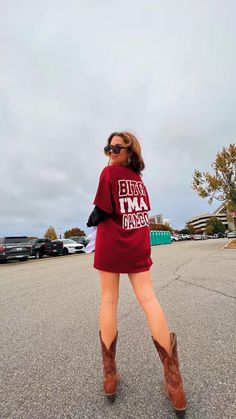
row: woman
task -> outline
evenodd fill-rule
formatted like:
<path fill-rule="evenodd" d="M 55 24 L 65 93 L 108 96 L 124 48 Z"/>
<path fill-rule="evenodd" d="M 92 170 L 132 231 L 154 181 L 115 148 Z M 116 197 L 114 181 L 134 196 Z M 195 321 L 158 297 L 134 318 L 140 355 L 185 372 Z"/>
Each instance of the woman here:
<path fill-rule="evenodd" d="M 177 355 L 177 342 L 175 333 L 170 333 L 166 319 L 154 292 L 150 272 L 152 261 L 150 257 L 151 252 L 148 213 L 150 209 L 148 194 L 140 175 L 145 166 L 141 154 L 141 147 L 136 137 L 128 132 L 114 132 L 108 139 L 104 152 L 109 158 L 108 166 L 104 168 L 101 174 L 97 191 L 94 201 L 95 207 L 87 222 L 88 227 L 98 225 L 95 249 L 94 266 L 99 272 L 101 292 L 100 317 L 100 338 L 102 354 L 104 376 L 103 381 L 105 393 L 109 398 L 115 396 L 119 379 L 115 361 L 116 345 L 118 335 L 117 326 L 117 308 L 119 292 L 119 279 L 120 273 L 127 273 L 131 282 L 135 294 L 146 316 L 154 344 L 156 348 L 164 367 L 164 389 L 175 410 L 183 412 L 186 408 L 186 403 Z"/>

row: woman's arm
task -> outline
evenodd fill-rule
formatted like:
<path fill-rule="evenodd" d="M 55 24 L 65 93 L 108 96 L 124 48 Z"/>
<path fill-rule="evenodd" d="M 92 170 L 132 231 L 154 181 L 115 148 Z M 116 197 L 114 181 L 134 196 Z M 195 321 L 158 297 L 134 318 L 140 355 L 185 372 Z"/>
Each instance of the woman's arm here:
<path fill-rule="evenodd" d="M 106 220 L 109 215 L 105 211 L 101 210 L 96 204 L 93 210 L 88 219 L 87 226 L 88 227 L 96 226 L 101 222 L 105 220 Z"/>

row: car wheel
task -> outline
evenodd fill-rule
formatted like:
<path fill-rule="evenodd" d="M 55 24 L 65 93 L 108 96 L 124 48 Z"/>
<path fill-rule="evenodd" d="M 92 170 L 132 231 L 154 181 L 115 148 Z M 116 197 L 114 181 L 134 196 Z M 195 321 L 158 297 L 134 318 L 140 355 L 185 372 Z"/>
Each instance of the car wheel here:
<path fill-rule="evenodd" d="M 35 254 L 35 258 L 38 259 L 42 258 L 42 256 L 39 250 L 36 250 Z"/>
<path fill-rule="evenodd" d="M 28 259 L 28 257 L 24 257 L 19 259 L 20 261 L 21 262 L 29 260 Z"/>
<path fill-rule="evenodd" d="M 63 255 L 68 255 L 69 253 L 67 248 L 64 248 L 63 251 Z"/>

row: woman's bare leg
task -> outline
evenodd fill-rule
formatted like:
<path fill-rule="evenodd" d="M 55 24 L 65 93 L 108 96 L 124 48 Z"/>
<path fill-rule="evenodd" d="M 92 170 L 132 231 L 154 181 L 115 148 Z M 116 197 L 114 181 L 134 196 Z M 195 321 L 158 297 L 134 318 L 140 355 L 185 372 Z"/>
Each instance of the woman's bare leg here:
<path fill-rule="evenodd" d="M 99 317 L 101 336 L 102 334 L 102 339 L 106 347 L 109 348 L 115 337 L 117 332 L 117 307 L 119 295 L 119 273 L 114 273 L 103 271 L 99 271 L 100 283 L 101 296 L 100 303 L 100 313 Z"/>
<path fill-rule="evenodd" d="M 170 334 L 167 322 L 163 311 L 155 295 L 151 278 L 150 271 L 140 272 L 142 273 L 129 274 L 129 276 L 133 289 L 138 300 L 143 310 L 146 315 L 150 330 L 153 337 L 168 353 L 170 356 L 171 352 L 170 339 Z"/>

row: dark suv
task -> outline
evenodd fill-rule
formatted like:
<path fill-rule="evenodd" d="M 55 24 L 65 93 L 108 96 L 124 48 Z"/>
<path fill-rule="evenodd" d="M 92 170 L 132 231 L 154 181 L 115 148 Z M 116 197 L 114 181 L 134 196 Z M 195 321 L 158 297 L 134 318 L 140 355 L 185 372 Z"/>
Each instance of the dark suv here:
<path fill-rule="evenodd" d="M 46 255 L 47 256 L 54 256 L 63 255 L 63 243 L 59 240 L 52 241 L 49 239 L 41 238 L 43 239 L 37 239 L 33 245 L 32 246 L 32 250 L 31 255 L 36 257 L 34 258 L 39 259 Z"/>
<path fill-rule="evenodd" d="M 27 260 L 31 253 L 32 246 L 28 239 L 28 237 L 24 236 L 17 236 L 13 237 L 4 237 L 0 238 L 0 261 L 14 260 L 25 261 Z"/>

